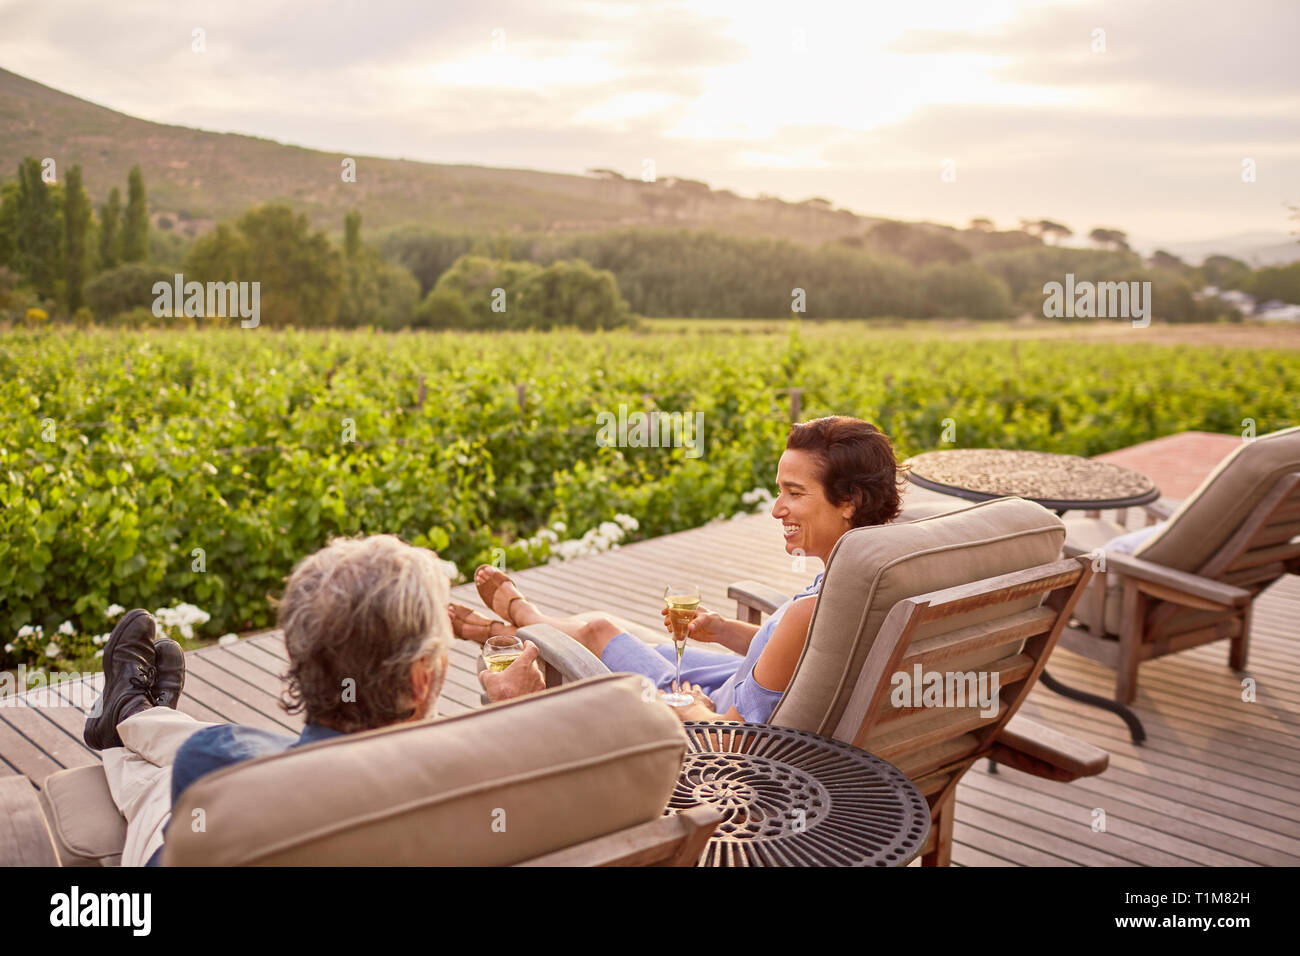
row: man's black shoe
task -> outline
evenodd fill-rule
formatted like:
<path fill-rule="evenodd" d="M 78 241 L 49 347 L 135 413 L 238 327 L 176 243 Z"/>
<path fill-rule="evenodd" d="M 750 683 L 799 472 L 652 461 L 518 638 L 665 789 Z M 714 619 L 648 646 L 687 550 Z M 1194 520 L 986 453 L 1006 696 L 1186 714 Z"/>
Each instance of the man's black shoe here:
<path fill-rule="evenodd" d="M 153 690 L 153 701 L 158 706 L 165 706 L 176 710 L 185 679 L 185 654 L 178 642 L 169 638 L 160 638 L 155 642 L 156 674 Z"/>
<path fill-rule="evenodd" d="M 103 657 L 104 689 L 86 721 L 83 737 L 88 746 L 96 750 L 123 746 L 116 725 L 135 713 L 153 706 L 151 694 L 155 676 L 155 657 L 154 646 L 155 620 L 146 610 L 136 609 L 125 614 L 114 629 L 105 646 Z"/>

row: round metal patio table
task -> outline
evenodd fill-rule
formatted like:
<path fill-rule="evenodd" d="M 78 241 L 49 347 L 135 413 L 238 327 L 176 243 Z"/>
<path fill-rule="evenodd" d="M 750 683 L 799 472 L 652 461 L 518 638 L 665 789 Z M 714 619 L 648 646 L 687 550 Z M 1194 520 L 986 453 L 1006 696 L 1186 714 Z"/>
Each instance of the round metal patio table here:
<path fill-rule="evenodd" d="M 697 864 L 703 866 L 903 866 L 914 860 L 924 846 L 930 828 L 930 810 L 924 797 L 900 769 L 856 747 L 814 733 L 771 725 L 723 721 L 686 721 L 688 749 L 679 780 L 667 807 L 671 811 L 709 803 L 724 816 Z"/>
<path fill-rule="evenodd" d="M 1060 515 L 1072 510 L 1106 510 L 1139 507 L 1157 500 L 1161 494 L 1150 478 L 1134 470 L 1106 462 L 1069 455 L 1031 451 L 991 449 L 954 449 L 922 453 L 907 460 L 908 480 L 922 488 L 977 502 L 1011 495 L 1034 501 Z M 1061 695 L 1115 713 L 1126 722 L 1135 745 L 1145 739 L 1144 727 L 1132 710 L 1116 701 L 1066 686 L 1043 670 L 1039 679 L 1049 689 Z"/>

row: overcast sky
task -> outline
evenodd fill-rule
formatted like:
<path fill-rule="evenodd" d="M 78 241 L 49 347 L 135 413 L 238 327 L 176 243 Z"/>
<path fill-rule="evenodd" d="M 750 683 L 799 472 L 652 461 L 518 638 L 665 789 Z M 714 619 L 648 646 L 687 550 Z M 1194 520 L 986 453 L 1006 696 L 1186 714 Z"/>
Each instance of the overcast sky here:
<path fill-rule="evenodd" d="M 681 175 L 749 195 L 768 193 L 795 201 L 818 195 L 860 213 L 961 224 L 983 214 L 1007 229 L 1024 217 L 1059 219 L 1080 233 L 1105 224 L 1147 239 L 1198 239 L 1249 231 L 1286 232 L 1300 227 L 1286 206 L 1300 203 L 1300 0 L 1112 0 L 1076 2 L 698 0 L 635 3 L 618 0 L 349 0 L 342 2 L 291 0 L 0 0 L 0 65 L 55 88 L 145 119 L 263 137 L 346 153 L 580 173 L 590 167 L 611 167 L 636 177 L 650 157 L 659 176 Z M 1256 182 L 1241 181 L 1245 159 L 1254 159 Z M 202 28 L 205 51 L 194 52 L 193 30 Z M 956 180 L 943 181 L 946 159 Z"/>

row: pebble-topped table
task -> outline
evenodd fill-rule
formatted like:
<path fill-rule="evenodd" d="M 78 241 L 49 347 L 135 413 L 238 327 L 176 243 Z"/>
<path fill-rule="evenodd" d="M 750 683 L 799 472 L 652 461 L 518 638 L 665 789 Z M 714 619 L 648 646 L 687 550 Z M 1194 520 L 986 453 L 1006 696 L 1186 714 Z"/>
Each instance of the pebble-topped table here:
<path fill-rule="evenodd" d="M 1142 506 L 1157 499 L 1160 493 L 1150 478 L 1136 471 L 1113 464 L 1075 456 L 1031 451 L 986 449 L 955 449 L 923 453 L 908 460 L 909 479 L 920 487 L 974 501 L 1010 496 L 1024 497 L 1059 513 L 1071 510 L 1103 510 Z"/>
<path fill-rule="evenodd" d="M 1132 469 L 1076 456 L 1032 451 L 988 449 L 954 449 L 922 453 L 908 460 L 908 479 L 919 487 L 973 501 L 983 501 L 1011 495 L 1034 501 L 1060 515 L 1072 510 L 1107 510 L 1141 506 L 1157 500 L 1161 493 L 1150 478 Z M 1045 686 L 1061 695 L 1114 712 L 1127 722 L 1134 744 L 1145 740 L 1145 730 L 1132 710 L 1115 701 L 1062 685 L 1044 669 L 1040 679 Z"/>

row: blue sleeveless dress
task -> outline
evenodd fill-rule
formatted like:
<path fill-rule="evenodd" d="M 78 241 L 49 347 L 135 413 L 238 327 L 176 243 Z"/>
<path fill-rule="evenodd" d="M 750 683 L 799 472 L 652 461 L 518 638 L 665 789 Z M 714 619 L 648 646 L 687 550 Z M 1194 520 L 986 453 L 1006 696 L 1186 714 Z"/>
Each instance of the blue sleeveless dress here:
<path fill-rule="evenodd" d="M 742 720 L 759 723 L 767 722 L 783 693 L 763 687 L 753 675 L 754 667 L 783 615 L 795 601 L 819 593 L 824 572 L 818 574 L 813 583 L 775 610 L 756 632 L 743 659 L 731 654 L 689 648 L 684 652 L 682 662 L 682 681 L 699 685 L 714 703 L 715 713 L 724 714 L 735 706 Z M 670 691 L 676 670 L 676 653 L 672 642 L 651 646 L 624 631 L 611 639 L 602 653 L 601 660 L 611 671 L 636 673 L 652 679 L 659 690 Z"/>

